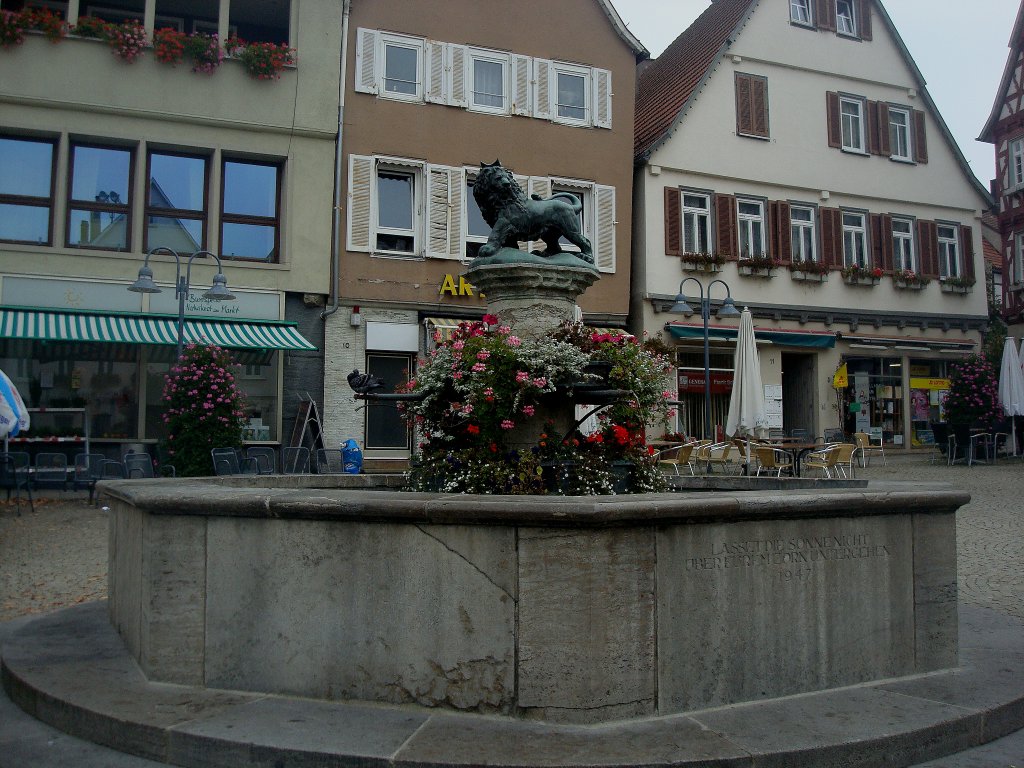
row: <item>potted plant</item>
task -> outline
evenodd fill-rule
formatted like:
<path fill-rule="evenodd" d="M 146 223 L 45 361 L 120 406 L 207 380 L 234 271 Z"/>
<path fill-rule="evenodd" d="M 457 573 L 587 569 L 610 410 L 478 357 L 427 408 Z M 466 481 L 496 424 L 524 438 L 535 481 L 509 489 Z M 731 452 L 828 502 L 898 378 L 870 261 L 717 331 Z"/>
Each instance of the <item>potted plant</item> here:
<path fill-rule="evenodd" d="M 800 280 L 818 282 L 822 282 L 826 281 L 830 270 L 829 265 L 821 261 L 803 260 L 794 260 L 789 266 L 791 277 L 796 280 Z"/>
<path fill-rule="evenodd" d="M 894 286 L 897 288 L 909 290 L 919 290 L 923 288 L 928 284 L 929 280 L 913 270 L 905 269 L 893 273 L 892 278 Z"/>
<path fill-rule="evenodd" d="M 174 28 L 161 28 L 154 31 L 154 54 L 158 61 L 174 66 L 181 61 L 184 55 L 187 38 L 186 34 Z"/>
<path fill-rule="evenodd" d="M 757 254 L 753 255 L 742 255 L 738 264 L 738 272 L 742 275 L 761 277 L 771 277 L 774 269 L 779 266 L 779 262 L 773 257 L 767 254 Z"/>
<path fill-rule="evenodd" d="M 137 19 L 129 19 L 120 24 L 106 24 L 103 28 L 103 33 L 115 56 L 128 63 L 132 63 L 138 58 L 142 56 L 147 44 L 147 39 L 143 25 Z"/>
<path fill-rule="evenodd" d="M 192 72 L 211 74 L 220 64 L 224 57 L 224 53 L 220 46 L 217 35 L 197 32 L 188 36 L 184 43 L 184 54 L 193 62 Z"/>
<path fill-rule="evenodd" d="M 841 273 L 845 282 L 852 285 L 873 285 L 878 284 L 884 273 L 880 267 L 871 267 L 854 264 L 843 268 Z"/>
<path fill-rule="evenodd" d="M 940 284 L 942 292 L 950 293 L 965 294 L 969 293 L 975 282 L 974 278 L 969 278 L 957 276 L 950 276 L 948 277 L 940 278 Z"/>
<path fill-rule="evenodd" d="M 944 404 L 946 418 L 960 446 L 969 444 L 971 428 L 978 427 L 989 430 L 1004 417 L 998 396 L 998 373 L 983 355 L 972 355 L 962 361 L 951 364 L 950 385 Z"/>
<path fill-rule="evenodd" d="M 110 25 L 99 17 L 88 15 L 79 17 L 76 24 L 71 31 L 76 37 L 107 40 L 107 29 Z"/>
<path fill-rule="evenodd" d="M 259 42 L 247 43 L 237 38 L 231 38 L 225 46 L 229 54 L 241 62 L 250 76 L 260 80 L 280 79 L 280 72 L 287 66 L 294 64 L 294 50 L 283 44 L 277 44 L 269 42 Z"/>
<path fill-rule="evenodd" d="M 688 252 L 681 255 L 683 269 L 688 271 L 711 272 L 719 272 L 726 259 L 723 255 L 704 252 Z"/>
<path fill-rule="evenodd" d="M 0 46 L 6 48 L 21 44 L 24 40 L 24 34 L 26 27 L 25 19 L 23 13 L 0 10 Z"/>

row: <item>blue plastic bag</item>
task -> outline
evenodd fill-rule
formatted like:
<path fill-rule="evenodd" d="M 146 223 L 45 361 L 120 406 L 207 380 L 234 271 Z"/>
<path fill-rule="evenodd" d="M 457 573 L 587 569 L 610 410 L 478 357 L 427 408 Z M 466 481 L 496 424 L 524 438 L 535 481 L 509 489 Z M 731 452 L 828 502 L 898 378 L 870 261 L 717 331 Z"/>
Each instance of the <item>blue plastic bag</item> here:
<path fill-rule="evenodd" d="M 362 470 L 362 465 L 363 461 L 362 452 L 357 443 L 354 439 L 347 439 L 341 444 L 341 448 L 343 467 L 345 473 L 354 474 L 359 474 Z"/>

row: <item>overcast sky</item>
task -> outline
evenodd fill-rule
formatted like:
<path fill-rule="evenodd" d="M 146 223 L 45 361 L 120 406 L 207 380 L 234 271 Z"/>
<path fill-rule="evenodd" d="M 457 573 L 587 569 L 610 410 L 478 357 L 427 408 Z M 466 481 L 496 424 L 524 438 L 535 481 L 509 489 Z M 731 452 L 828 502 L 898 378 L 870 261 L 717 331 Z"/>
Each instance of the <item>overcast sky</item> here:
<path fill-rule="evenodd" d="M 885 0 L 884 5 L 926 81 L 928 90 L 966 158 L 986 190 L 994 173 L 994 146 L 975 141 L 989 115 L 1009 51 L 1008 43 L 1019 0 L 973 0 L 969 8 L 952 0 Z M 633 33 L 655 57 L 711 3 L 707 0 L 613 0 L 614 5 Z"/>

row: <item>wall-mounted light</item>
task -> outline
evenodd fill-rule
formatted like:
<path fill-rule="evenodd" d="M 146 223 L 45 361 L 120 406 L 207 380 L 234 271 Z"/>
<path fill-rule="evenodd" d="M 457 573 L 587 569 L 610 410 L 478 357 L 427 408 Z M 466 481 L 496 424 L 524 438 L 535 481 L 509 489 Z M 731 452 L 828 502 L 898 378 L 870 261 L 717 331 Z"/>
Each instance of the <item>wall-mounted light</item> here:
<path fill-rule="evenodd" d="M 353 327 L 357 327 L 361 325 L 361 320 L 360 307 L 357 305 L 352 307 L 350 318 L 350 325 Z"/>

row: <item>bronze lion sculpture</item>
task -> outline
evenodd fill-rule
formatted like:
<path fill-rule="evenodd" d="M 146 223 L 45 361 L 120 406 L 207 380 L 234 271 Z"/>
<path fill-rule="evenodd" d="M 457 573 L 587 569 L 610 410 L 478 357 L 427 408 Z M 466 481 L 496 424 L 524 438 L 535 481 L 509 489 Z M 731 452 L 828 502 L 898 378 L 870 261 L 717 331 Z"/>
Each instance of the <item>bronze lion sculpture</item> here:
<path fill-rule="evenodd" d="M 562 236 L 580 249 L 579 253 L 569 252 L 591 265 L 594 264 L 592 245 L 581 231 L 578 215 L 582 207 L 580 200 L 572 194 L 556 193 L 546 200 L 537 195 L 527 197 L 509 170 L 497 163 L 483 164 L 473 184 L 473 195 L 485 221 L 492 229 L 487 242 L 478 250 L 478 258 L 493 256 L 501 247 L 518 248 L 518 241 L 542 240 L 546 246 L 545 251 L 533 253 L 548 257 L 563 252 L 559 242 Z"/>

